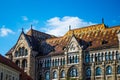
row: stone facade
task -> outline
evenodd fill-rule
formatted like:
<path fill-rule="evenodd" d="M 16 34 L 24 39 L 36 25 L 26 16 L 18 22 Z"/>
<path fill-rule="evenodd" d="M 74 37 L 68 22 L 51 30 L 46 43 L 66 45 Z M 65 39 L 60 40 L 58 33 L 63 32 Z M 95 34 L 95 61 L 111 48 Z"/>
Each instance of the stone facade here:
<path fill-rule="evenodd" d="M 34 30 L 31 28 L 26 34 L 22 31 L 20 36 L 17 42 L 14 47 L 10 49 L 6 55 L 6 56 L 12 60 L 21 68 L 26 72 L 35 80 L 119 80 L 120 78 L 120 36 L 119 29 L 120 31 L 120 26 L 116 26 L 109 28 L 104 24 L 97 24 L 99 25 L 94 25 L 88 26 L 84 28 L 81 28 L 70 30 L 63 36 L 61 37 L 55 37 L 55 36 L 44 33 Z"/>

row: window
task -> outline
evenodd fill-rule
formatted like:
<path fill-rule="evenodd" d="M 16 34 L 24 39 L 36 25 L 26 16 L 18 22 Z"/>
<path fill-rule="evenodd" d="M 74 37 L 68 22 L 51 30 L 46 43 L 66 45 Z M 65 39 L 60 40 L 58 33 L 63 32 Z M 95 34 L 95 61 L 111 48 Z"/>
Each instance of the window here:
<path fill-rule="evenodd" d="M 85 57 L 85 62 L 89 62 L 90 61 L 90 57 L 89 54 L 86 54 Z"/>
<path fill-rule="evenodd" d="M 91 76 L 91 70 L 89 66 L 86 70 L 86 76 L 89 77 Z"/>
<path fill-rule="evenodd" d="M 0 80 L 3 80 L 3 72 L 1 72 L 1 75 Z"/>
<path fill-rule="evenodd" d="M 89 61 L 93 62 L 93 53 L 91 56 L 91 60 Z"/>
<path fill-rule="evenodd" d="M 65 71 L 63 69 L 61 72 L 61 78 L 65 78 Z"/>
<path fill-rule="evenodd" d="M 76 68 L 71 68 L 69 72 L 69 76 L 72 77 L 77 77 L 78 76 L 78 72 Z"/>
<path fill-rule="evenodd" d="M 96 76 L 102 75 L 101 74 L 102 72 L 100 67 L 97 67 L 96 70 Z"/>
<path fill-rule="evenodd" d="M 50 72 L 48 70 L 45 74 L 45 80 L 50 80 Z"/>
<path fill-rule="evenodd" d="M 113 67 L 109 66 L 107 67 L 106 68 L 106 75 L 111 75 L 112 73 L 112 68 Z"/>
<path fill-rule="evenodd" d="M 18 60 L 17 59 L 16 64 L 19 68 L 20 66 L 20 61 Z"/>
<path fill-rule="evenodd" d="M 26 56 L 28 55 L 28 50 L 23 47 L 21 48 L 19 48 L 18 51 L 15 52 L 15 57 Z"/>
<path fill-rule="evenodd" d="M 63 65 L 65 65 L 65 58 L 63 58 Z"/>
<path fill-rule="evenodd" d="M 105 54 L 105 58 L 107 62 L 109 60 L 109 56 L 106 52 Z"/>
<path fill-rule="evenodd" d="M 112 52 L 111 54 L 109 51 L 109 59 L 112 60 L 113 60 Z"/>
<path fill-rule="evenodd" d="M 27 66 L 27 60 L 25 58 L 22 62 L 22 67 L 24 70 Z"/>
<path fill-rule="evenodd" d="M 116 59 L 119 60 L 119 56 L 120 56 L 117 50 L 116 53 Z"/>
<path fill-rule="evenodd" d="M 117 74 L 120 74 L 120 64 L 117 68 Z"/>
<path fill-rule="evenodd" d="M 28 54 L 28 50 L 26 49 L 25 48 L 24 56 L 27 56 Z"/>
<path fill-rule="evenodd" d="M 57 79 L 57 72 L 55 70 L 53 73 L 53 79 Z"/>
<path fill-rule="evenodd" d="M 77 55 L 75 57 L 75 63 L 78 63 L 79 61 L 79 59 Z"/>

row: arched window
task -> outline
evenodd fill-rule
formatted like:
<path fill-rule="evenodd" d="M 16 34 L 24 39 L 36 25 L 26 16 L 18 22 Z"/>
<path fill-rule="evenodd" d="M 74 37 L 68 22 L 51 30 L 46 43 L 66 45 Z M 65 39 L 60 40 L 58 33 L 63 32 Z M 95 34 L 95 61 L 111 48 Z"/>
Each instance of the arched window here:
<path fill-rule="evenodd" d="M 91 60 L 89 61 L 93 62 L 93 53 L 91 56 Z"/>
<path fill-rule="evenodd" d="M 109 52 L 109 59 L 112 60 L 113 60 L 113 56 L 112 53 Z"/>
<path fill-rule="evenodd" d="M 26 48 L 24 54 L 26 57 L 28 54 L 28 50 Z"/>
<path fill-rule="evenodd" d="M 61 72 L 61 78 L 65 78 L 65 71 L 63 69 Z"/>
<path fill-rule="evenodd" d="M 22 67 L 24 70 L 27 66 L 27 60 L 25 58 L 22 62 Z"/>
<path fill-rule="evenodd" d="M 90 61 L 90 57 L 89 54 L 86 54 L 85 57 L 85 62 L 89 62 Z"/>
<path fill-rule="evenodd" d="M 112 67 L 111 66 L 107 66 L 106 69 L 106 75 L 111 75 L 112 73 Z"/>
<path fill-rule="evenodd" d="M 22 54 L 22 48 L 19 48 L 19 52 L 18 50 L 19 54 L 20 57 Z"/>
<path fill-rule="evenodd" d="M 3 72 L 1 72 L 0 76 L 0 80 L 3 80 Z"/>
<path fill-rule="evenodd" d="M 65 58 L 63 58 L 63 65 L 65 65 Z"/>
<path fill-rule="evenodd" d="M 101 61 L 101 56 L 99 52 L 98 57 L 98 61 Z"/>
<path fill-rule="evenodd" d="M 57 79 L 57 72 L 55 70 L 53 73 L 53 79 Z"/>
<path fill-rule="evenodd" d="M 45 74 L 45 80 L 50 80 L 50 72 L 48 70 Z"/>
<path fill-rule="evenodd" d="M 22 47 L 21 50 L 21 56 L 24 56 L 24 47 Z"/>
<path fill-rule="evenodd" d="M 102 71 L 100 67 L 97 67 L 96 70 L 96 76 L 97 76 L 101 75 Z"/>
<path fill-rule="evenodd" d="M 116 60 L 119 60 L 120 57 L 118 56 L 120 56 L 117 50 L 116 52 Z"/>
<path fill-rule="evenodd" d="M 105 54 L 105 58 L 107 62 L 109 60 L 109 56 L 106 52 Z"/>
<path fill-rule="evenodd" d="M 58 61 L 59 60 L 55 59 L 55 66 L 58 66 Z"/>
<path fill-rule="evenodd" d="M 89 66 L 86 70 L 86 76 L 89 77 L 91 76 L 91 68 Z"/>
<path fill-rule="evenodd" d="M 16 57 L 20 56 L 18 55 L 18 51 L 15 52 L 15 57 Z"/>
<path fill-rule="evenodd" d="M 75 57 L 75 63 L 78 63 L 79 61 L 77 54 Z"/>
<path fill-rule="evenodd" d="M 18 60 L 15 62 L 18 67 L 20 67 L 20 61 Z"/>
<path fill-rule="evenodd" d="M 117 74 L 120 74 L 120 64 L 117 68 Z"/>
<path fill-rule="evenodd" d="M 52 65 L 53 66 L 55 66 L 55 62 L 53 58 Z"/>
<path fill-rule="evenodd" d="M 71 68 L 69 72 L 69 76 L 72 77 L 77 77 L 78 76 L 78 72 L 76 68 Z"/>

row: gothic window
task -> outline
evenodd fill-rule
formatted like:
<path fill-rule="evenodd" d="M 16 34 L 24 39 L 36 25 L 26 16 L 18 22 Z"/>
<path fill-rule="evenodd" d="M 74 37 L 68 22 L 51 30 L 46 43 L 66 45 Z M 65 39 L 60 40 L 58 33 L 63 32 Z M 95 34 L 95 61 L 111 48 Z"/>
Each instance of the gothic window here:
<path fill-rule="evenodd" d="M 22 62 L 22 67 L 24 70 L 27 66 L 27 60 L 25 58 Z"/>
<path fill-rule="evenodd" d="M 21 50 L 21 56 L 24 56 L 24 47 L 22 47 Z"/>
<path fill-rule="evenodd" d="M 105 58 L 107 62 L 109 60 L 109 56 L 106 52 L 105 54 Z"/>
<path fill-rule="evenodd" d="M 89 62 L 90 61 L 90 57 L 89 54 L 86 54 L 85 57 L 85 62 Z"/>
<path fill-rule="evenodd" d="M 100 67 L 97 67 L 96 70 L 96 76 L 97 76 L 101 75 L 102 71 Z"/>
<path fill-rule="evenodd" d="M 89 61 L 93 62 L 93 53 L 91 56 L 91 60 Z"/>
<path fill-rule="evenodd" d="M 55 66 L 58 66 L 58 61 L 59 60 L 55 59 Z"/>
<path fill-rule="evenodd" d="M 106 73 L 107 75 L 111 75 L 112 73 L 112 67 L 111 66 L 107 66 L 106 69 Z"/>
<path fill-rule="evenodd" d="M 117 74 L 120 74 L 120 64 L 117 68 Z"/>
<path fill-rule="evenodd" d="M 86 76 L 89 77 L 91 76 L 91 70 L 89 66 L 86 70 Z"/>
<path fill-rule="evenodd" d="M 22 54 L 22 48 L 19 48 L 19 56 L 23 55 Z"/>
<path fill-rule="evenodd" d="M 72 62 L 72 57 L 70 55 L 70 65 Z"/>
<path fill-rule="evenodd" d="M 99 52 L 98 57 L 98 61 L 101 61 L 101 56 Z"/>
<path fill-rule="evenodd" d="M 65 58 L 63 58 L 63 65 L 65 65 Z"/>
<path fill-rule="evenodd" d="M 119 56 L 120 56 L 117 50 L 116 53 L 116 59 L 119 60 Z"/>
<path fill-rule="evenodd" d="M 55 70 L 53 73 L 53 79 L 57 79 L 57 72 Z"/>
<path fill-rule="evenodd" d="M 18 51 L 15 52 L 15 57 L 16 57 L 20 56 L 18 55 Z"/>
<path fill-rule="evenodd" d="M 55 63 L 54 58 L 52 64 L 53 62 L 53 66 L 55 66 Z"/>
<path fill-rule="evenodd" d="M 50 72 L 48 70 L 45 74 L 45 80 L 50 80 Z"/>
<path fill-rule="evenodd" d="M 77 54 L 75 57 L 75 63 L 78 63 L 79 61 Z"/>
<path fill-rule="evenodd" d="M 18 60 L 15 62 L 18 67 L 20 67 L 20 61 Z"/>
<path fill-rule="evenodd" d="M 62 63 L 62 57 L 60 60 L 60 65 L 64 65 Z"/>
<path fill-rule="evenodd" d="M 3 72 L 1 72 L 0 80 L 3 80 Z"/>
<path fill-rule="evenodd" d="M 77 77 L 78 76 L 78 72 L 76 68 L 71 68 L 69 72 L 69 76 L 72 77 Z"/>
<path fill-rule="evenodd" d="M 61 78 L 65 78 L 65 71 L 63 69 L 61 72 Z"/>
<path fill-rule="evenodd" d="M 26 48 L 25 51 L 24 55 L 27 56 L 28 54 L 28 50 Z"/>
<path fill-rule="evenodd" d="M 109 52 L 109 59 L 112 60 L 113 58 L 112 53 Z"/>
<path fill-rule="evenodd" d="M 49 67 L 49 60 L 47 60 L 46 67 Z"/>

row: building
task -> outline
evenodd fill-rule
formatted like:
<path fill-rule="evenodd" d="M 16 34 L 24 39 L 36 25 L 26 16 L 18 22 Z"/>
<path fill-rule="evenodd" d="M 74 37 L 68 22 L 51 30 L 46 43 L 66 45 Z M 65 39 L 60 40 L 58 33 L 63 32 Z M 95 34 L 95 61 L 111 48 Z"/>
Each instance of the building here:
<path fill-rule="evenodd" d="M 41 32 L 38 31 L 31 28 L 26 34 L 22 31 L 18 40 L 14 46 L 10 49 L 6 55 L 6 56 L 14 62 L 35 80 L 120 80 L 120 30 L 120 26 L 107 27 L 103 22 L 102 24 L 98 24 L 76 29 L 70 30 L 63 36 L 62 37 L 58 37 Z"/>
<path fill-rule="evenodd" d="M 30 77 L 25 73 L 24 72 L 24 71 L 20 69 L 17 65 L 8 59 L 4 57 L 1 55 L 0 56 L 0 80 L 32 80 L 31 77 Z"/>

